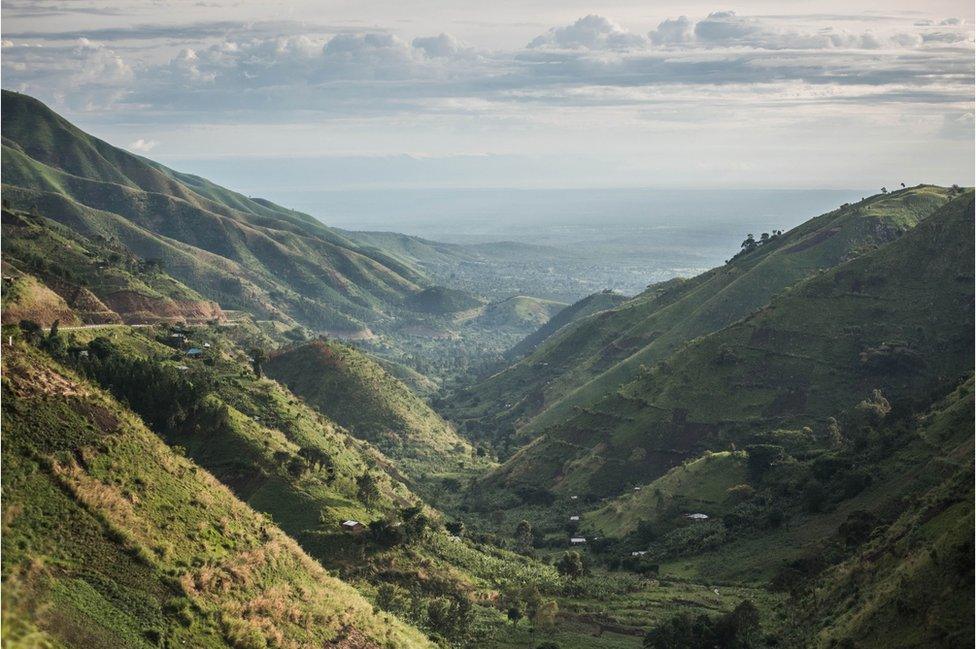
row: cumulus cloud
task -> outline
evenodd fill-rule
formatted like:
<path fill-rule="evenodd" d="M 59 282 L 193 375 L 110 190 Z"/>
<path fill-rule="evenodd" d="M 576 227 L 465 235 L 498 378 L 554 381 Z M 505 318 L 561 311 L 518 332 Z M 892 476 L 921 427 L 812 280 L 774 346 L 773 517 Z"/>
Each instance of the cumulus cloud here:
<path fill-rule="evenodd" d="M 568 49 L 607 50 L 622 50 L 639 47 L 646 43 L 643 36 L 629 32 L 603 16 L 592 14 L 581 18 L 571 25 L 552 28 L 548 32 L 537 37 L 529 43 L 528 48 L 554 47 Z"/>
<path fill-rule="evenodd" d="M 937 35 L 900 31 L 878 34 L 870 31 L 852 32 L 825 27 L 815 31 L 805 31 L 788 28 L 767 19 L 739 15 L 734 11 L 717 11 L 694 23 L 686 17 L 666 20 L 648 34 L 650 42 L 658 46 L 678 46 L 720 48 L 741 47 L 774 50 L 797 49 L 853 49 L 914 48 L 929 40 L 966 39 L 965 34 L 954 32 Z M 915 27 L 927 27 L 932 22 L 915 22 Z"/>
<path fill-rule="evenodd" d="M 416 38 L 411 42 L 412 47 L 422 51 L 429 57 L 434 58 L 443 58 L 456 56 L 464 52 L 471 51 L 450 34 L 442 33 L 437 36 Z"/>
<path fill-rule="evenodd" d="M 739 17 L 734 11 L 718 11 L 710 14 L 704 19 L 697 22 L 694 28 L 694 34 L 697 40 L 707 43 L 724 44 L 730 44 L 754 39 L 764 31 L 759 20 Z"/>
<path fill-rule="evenodd" d="M 694 36 L 694 24 L 687 16 L 682 16 L 676 19 L 666 19 L 659 24 L 656 30 L 650 32 L 649 37 L 651 42 L 656 45 L 670 45 L 686 43 L 691 41 Z"/>
<path fill-rule="evenodd" d="M 159 143 L 157 140 L 140 138 L 130 143 L 127 148 L 133 152 L 142 153 L 147 153 L 153 150 Z"/>
<path fill-rule="evenodd" d="M 135 67 L 120 53 L 99 43 L 84 39 L 79 39 L 70 44 L 54 47 L 42 47 L 34 43 L 9 42 L 4 44 L 2 67 L 5 87 L 13 87 L 27 93 L 47 92 L 60 98 L 65 105 L 78 109 L 93 110 L 111 106 L 123 96 L 126 88 L 137 80 Z"/>

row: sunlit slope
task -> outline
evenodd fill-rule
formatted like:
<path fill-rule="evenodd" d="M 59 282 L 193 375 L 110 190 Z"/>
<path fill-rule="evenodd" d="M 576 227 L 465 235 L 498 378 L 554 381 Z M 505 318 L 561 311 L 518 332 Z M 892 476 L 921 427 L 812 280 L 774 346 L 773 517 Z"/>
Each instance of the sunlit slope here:
<path fill-rule="evenodd" d="M 424 282 L 424 276 L 413 267 L 374 247 L 367 249 L 309 217 L 260 200 L 253 200 L 193 176 L 180 174 L 87 135 L 30 97 L 3 91 L 3 170 L 4 196 L 14 207 L 39 210 L 43 215 L 66 224 L 85 235 L 113 233 L 138 256 L 160 258 L 178 280 L 227 308 L 242 308 L 295 320 L 314 328 L 351 334 L 388 319 L 390 311 Z"/>
<path fill-rule="evenodd" d="M 451 409 L 451 416 L 459 420 L 475 419 L 484 431 L 509 429 L 513 423 L 522 428 L 526 439 L 570 415 L 574 406 L 588 406 L 638 375 L 641 366 L 660 361 L 686 342 L 715 331 L 752 313 L 786 288 L 897 238 L 949 200 L 951 190 L 929 186 L 920 186 L 865 200 L 817 217 L 732 259 L 729 263 L 691 279 L 653 284 L 647 291 L 613 309 L 582 319 L 559 331 L 526 358 L 459 395 Z"/>
<path fill-rule="evenodd" d="M 970 371 L 973 349 L 973 194 L 968 192 L 944 206 L 899 239 L 801 283 L 749 317 L 688 344 L 663 361 L 640 369 L 637 377 L 594 404 L 552 426 L 503 466 L 490 482 L 500 485 L 530 482 L 551 488 L 613 493 L 633 481 L 649 481 L 687 457 L 707 449 L 720 450 L 754 430 L 785 425 L 823 427 L 825 418 L 866 398 L 877 388 L 891 399 L 910 399 Z"/>
<path fill-rule="evenodd" d="M 333 577 L 271 523 L 235 498 L 227 489 L 193 463 L 173 452 L 112 398 L 35 351 L 18 343 L 5 349 L 3 360 L 3 576 L 4 582 L 3 637 L 5 646 L 123 647 L 186 646 L 200 647 L 287 646 L 431 646 L 421 634 L 390 616 L 378 613 L 352 588 Z"/>
<path fill-rule="evenodd" d="M 33 274 L 61 298 L 74 314 L 73 318 L 62 318 L 62 324 L 70 324 L 74 319 L 92 324 L 119 322 L 141 323 L 165 320 L 203 321 L 223 318 L 220 307 L 170 276 L 157 260 L 150 261 L 136 257 L 116 240 L 101 236 L 88 238 L 55 221 L 27 213 L 4 210 L 2 247 L 5 263 L 17 271 Z M 32 319 L 49 325 L 52 319 L 39 312 Z M 18 322 L 5 314 L 4 322 Z"/>
<path fill-rule="evenodd" d="M 417 499 L 393 476 L 400 475 L 390 461 L 365 442 L 356 439 L 331 420 L 311 410 L 277 382 L 254 375 L 242 351 L 229 344 L 220 327 L 193 328 L 187 344 L 207 349 L 207 360 L 174 359 L 173 349 L 158 341 L 167 339 L 167 334 L 122 327 L 71 332 L 73 344 L 98 345 L 100 359 L 94 351 L 77 365 L 130 404 L 168 444 L 183 448 L 187 456 L 206 469 L 258 511 L 264 512 L 307 549 L 342 534 L 338 526 L 322 524 L 323 511 L 333 520 L 351 518 L 365 522 L 380 518 Z M 366 473 L 372 476 L 376 489 L 368 504 L 360 495 L 357 480 Z M 139 386 L 144 375 L 155 376 L 169 396 L 163 397 Z M 315 556 L 327 563 L 329 555 Z"/>
<path fill-rule="evenodd" d="M 412 481 L 434 477 L 442 472 L 455 470 L 459 462 L 463 465 L 472 464 L 472 447 L 454 429 L 402 383 L 369 357 L 346 344 L 319 339 L 272 355 L 267 365 L 267 372 L 321 412 L 349 430 L 353 435 L 371 442 L 396 461 Z"/>

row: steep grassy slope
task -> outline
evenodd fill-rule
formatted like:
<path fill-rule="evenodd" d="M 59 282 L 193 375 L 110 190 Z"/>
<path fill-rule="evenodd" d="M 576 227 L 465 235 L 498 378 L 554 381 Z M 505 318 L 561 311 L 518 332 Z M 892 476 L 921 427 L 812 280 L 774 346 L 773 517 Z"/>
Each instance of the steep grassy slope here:
<path fill-rule="evenodd" d="M 511 349 L 505 356 L 512 359 L 518 359 L 530 353 L 563 328 L 585 317 L 616 307 L 625 302 L 627 298 L 621 294 L 606 290 L 588 296 L 562 309 L 536 330 Z"/>
<path fill-rule="evenodd" d="M 175 646 L 234 647 L 335 645 L 349 647 L 430 646 L 422 634 L 386 614 L 378 614 L 355 590 L 330 575 L 276 527 L 242 503 L 210 475 L 173 452 L 109 396 L 20 342 L 3 350 L 3 581 L 3 638 L 5 646 L 128 647 Z"/>
<path fill-rule="evenodd" d="M 3 266 L 2 324 L 16 324 L 24 320 L 30 320 L 46 328 L 56 321 L 66 325 L 80 324 L 81 320 L 64 299 L 35 277 L 21 272 L 5 260 Z"/>
<path fill-rule="evenodd" d="M 475 465 L 471 445 L 456 434 L 455 430 L 404 385 L 367 356 L 347 345 L 320 339 L 273 354 L 267 364 L 267 372 L 320 411 L 346 428 L 354 435 L 375 444 L 387 455 L 394 458 L 412 483 L 432 481 L 456 472 L 459 466 L 470 468 Z"/>
<path fill-rule="evenodd" d="M 113 234 L 139 257 L 161 259 L 174 277 L 201 294 L 230 308 L 242 308 L 304 323 L 317 329 L 351 333 L 363 331 L 368 324 L 385 322 L 391 309 L 425 282 L 421 272 L 374 248 L 367 249 L 309 217 L 263 201 L 252 200 L 193 176 L 180 174 L 123 151 L 82 132 L 38 102 L 21 94 L 3 91 L 3 164 L 4 196 L 14 207 L 38 209 L 43 215 L 66 224 L 86 236 Z"/>
<path fill-rule="evenodd" d="M 81 319 L 90 323 L 120 322 L 139 323 L 169 320 L 203 321 L 223 318 L 218 304 L 207 300 L 166 273 L 157 260 L 148 261 L 135 256 L 117 241 L 101 237 L 89 239 L 53 221 L 26 213 L 3 210 L 3 248 L 5 263 L 35 274 L 54 290 Z"/>
<path fill-rule="evenodd" d="M 822 215 L 733 258 L 728 264 L 688 280 L 674 280 L 652 286 L 646 292 L 612 310 L 583 319 L 561 331 L 520 362 L 459 394 L 449 413 L 453 419 L 470 421 L 470 426 L 490 435 L 492 430 L 509 430 L 516 424 L 529 436 L 570 415 L 574 406 L 588 406 L 638 375 L 641 366 L 658 362 L 692 339 L 715 331 L 750 314 L 787 287 L 895 239 L 949 200 L 950 190 L 930 186 L 921 186 L 867 199 Z"/>
<path fill-rule="evenodd" d="M 447 534 L 437 512 L 425 507 L 395 478 L 403 468 L 303 404 L 275 381 L 257 378 L 243 366 L 243 354 L 227 342 L 226 325 L 190 328 L 188 345 L 210 345 L 205 359 L 187 360 L 159 343 L 170 338 L 167 329 L 115 327 L 68 332 L 69 348 L 87 344 L 89 357 L 72 361 L 130 403 L 165 440 L 214 475 L 244 501 L 276 523 L 306 551 L 366 594 L 382 609 L 403 617 L 450 645 L 506 646 L 508 620 L 497 594 L 534 587 L 550 598 L 559 596 L 565 584 L 552 566 L 483 542 Z M 684 587 L 686 606 L 692 610 L 734 606 L 744 596 L 738 591 L 715 601 L 699 587 Z M 367 523 L 368 529 L 358 535 L 341 530 L 339 523 L 349 517 Z M 372 476 L 377 491 L 371 495 L 358 480 L 365 472 Z M 450 488 L 446 480 L 436 491 L 458 488 L 456 478 Z M 614 588 L 613 597 L 622 599 L 627 592 Z M 574 610 L 572 601 L 565 601 L 566 612 Z M 451 472 L 452 463 L 435 469 Z M 437 612 L 448 606 L 449 618 Z"/>
<path fill-rule="evenodd" d="M 891 466 L 882 490 L 890 502 L 900 495 L 909 506 L 900 508 L 894 522 L 873 531 L 869 540 L 847 559 L 823 572 L 811 585 L 801 605 L 807 623 L 817 631 L 813 645 L 823 648 L 845 642 L 868 648 L 948 647 L 967 646 L 974 641 L 973 607 L 974 524 L 973 509 L 973 383 L 970 379 L 921 421 L 920 438 L 910 450 L 901 454 L 899 466 Z"/>
<path fill-rule="evenodd" d="M 634 482 L 647 482 L 681 461 L 706 449 L 719 450 L 759 429 L 807 426 L 822 430 L 826 418 L 867 398 L 877 388 L 891 401 L 909 400 L 971 371 L 973 327 L 973 193 L 968 192 L 941 208 L 900 239 L 801 283 L 749 317 L 722 330 L 693 341 L 661 363 L 642 369 L 638 377 L 601 401 L 548 430 L 507 462 L 489 482 L 496 485 L 533 484 L 560 491 L 613 493 Z"/>
<path fill-rule="evenodd" d="M 185 344 L 206 349 L 206 357 L 192 360 L 165 344 L 170 335 L 168 330 L 117 328 L 75 331 L 69 334 L 72 346 L 87 345 L 92 351 L 88 358 L 74 360 L 77 366 L 127 401 L 167 443 L 182 447 L 188 456 L 232 489 L 237 496 L 259 511 L 269 513 L 282 528 L 327 564 L 332 557 L 315 552 L 317 546 L 343 537 L 337 523 L 323 524 L 323 511 L 331 521 L 349 518 L 367 522 L 380 518 L 417 499 L 394 477 L 399 475 L 392 463 L 369 445 L 353 438 L 332 421 L 310 410 L 276 382 L 256 377 L 248 366 L 243 351 L 228 342 L 221 326 L 193 328 Z M 377 488 L 368 500 L 360 494 L 358 480 L 368 474 Z M 158 383 L 158 387 L 146 387 L 147 381 Z"/>

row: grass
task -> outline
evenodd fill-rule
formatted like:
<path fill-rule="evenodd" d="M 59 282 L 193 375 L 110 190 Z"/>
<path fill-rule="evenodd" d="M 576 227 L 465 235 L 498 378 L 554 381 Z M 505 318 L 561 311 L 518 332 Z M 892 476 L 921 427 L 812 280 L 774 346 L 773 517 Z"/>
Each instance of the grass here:
<path fill-rule="evenodd" d="M 585 317 L 616 307 L 625 302 L 627 298 L 621 294 L 610 291 L 602 291 L 588 296 L 560 310 L 534 332 L 526 337 L 510 350 L 507 356 L 513 359 L 517 359 L 530 353 L 563 328 Z"/>
<path fill-rule="evenodd" d="M 677 508 L 687 512 L 700 512 L 716 519 L 730 509 L 729 489 L 747 483 L 745 452 L 727 452 L 707 453 L 707 454 L 673 468 L 661 477 L 635 491 L 623 495 L 603 507 L 588 513 L 583 519 L 584 525 L 606 535 L 620 537 L 635 531 L 639 522 L 646 521 L 655 523 L 663 512 Z"/>
<path fill-rule="evenodd" d="M 284 534 L 236 498 L 204 470 L 176 454 L 108 396 L 19 342 L 3 356 L 4 624 L 5 642 L 23 646 L 39 632 L 69 646 L 154 646 L 161 641 L 200 647 L 319 643 L 354 634 L 382 646 L 427 646 L 422 634 L 374 610 L 355 590 L 334 578 Z"/>
<path fill-rule="evenodd" d="M 441 479 L 469 476 L 488 466 L 487 462 L 474 457 L 474 449 L 455 430 L 403 384 L 366 355 L 351 347 L 338 342 L 319 339 L 273 354 L 267 365 L 267 372 L 310 404 L 360 438 L 371 442 L 395 461 L 411 484 L 428 491 L 441 489 Z"/>

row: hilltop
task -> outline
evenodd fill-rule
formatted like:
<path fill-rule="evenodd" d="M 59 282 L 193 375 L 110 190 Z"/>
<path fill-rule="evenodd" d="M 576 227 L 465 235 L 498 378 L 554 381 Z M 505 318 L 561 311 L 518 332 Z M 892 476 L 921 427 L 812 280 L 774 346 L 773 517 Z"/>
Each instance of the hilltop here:
<path fill-rule="evenodd" d="M 488 305 L 478 320 L 482 324 L 500 328 L 514 328 L 535 327 L 543 325 L 555 314 L 565 307 L 565 303 L 530 296 L 518 295 Z"/>

